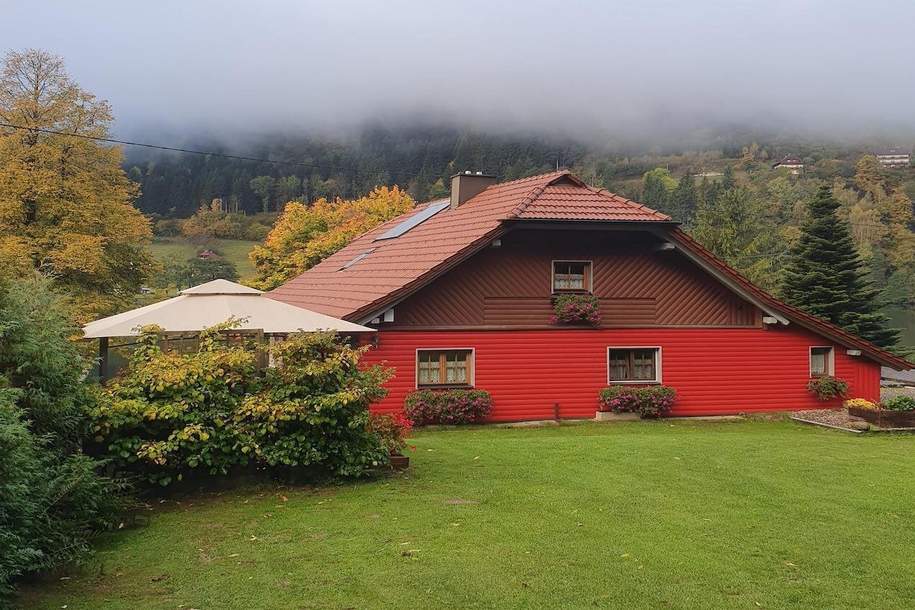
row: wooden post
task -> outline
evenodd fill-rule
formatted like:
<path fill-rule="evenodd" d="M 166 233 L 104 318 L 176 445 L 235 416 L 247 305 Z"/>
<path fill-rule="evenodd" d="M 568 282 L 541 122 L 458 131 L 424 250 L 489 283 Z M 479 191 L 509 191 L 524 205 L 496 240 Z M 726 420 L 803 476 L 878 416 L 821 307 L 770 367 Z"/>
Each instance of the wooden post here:
<path fill-rule="evenodd" d="M 101 337 L 99 340 L 99 377 L 100 381 L 104 381 L 108 379 L 109 373 L 109 338 L 105 337 Z"/>
<path fill-rule="evenodd" d="M 259 329 L 254 331 L 256 351 L 257 361 L 257 365 L 260 370 L 266 369 L 268 365 L 268 347 L 265 343 L 265 335 L 263 329 Z"/>

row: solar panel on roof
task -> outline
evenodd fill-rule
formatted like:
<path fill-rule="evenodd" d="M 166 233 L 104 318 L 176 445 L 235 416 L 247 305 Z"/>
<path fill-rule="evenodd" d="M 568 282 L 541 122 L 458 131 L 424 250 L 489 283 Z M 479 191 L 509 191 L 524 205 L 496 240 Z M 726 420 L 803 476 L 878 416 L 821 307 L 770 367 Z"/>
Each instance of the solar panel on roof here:
<path fill-rule="evenodd" d="M 450 206 L 450 200 L 442 200 L 442 201 L 430 203 L 422 210 L 393 227 L 381 235 L 375 238 L 374 241 L 397 238 L 441 211 Z"/>

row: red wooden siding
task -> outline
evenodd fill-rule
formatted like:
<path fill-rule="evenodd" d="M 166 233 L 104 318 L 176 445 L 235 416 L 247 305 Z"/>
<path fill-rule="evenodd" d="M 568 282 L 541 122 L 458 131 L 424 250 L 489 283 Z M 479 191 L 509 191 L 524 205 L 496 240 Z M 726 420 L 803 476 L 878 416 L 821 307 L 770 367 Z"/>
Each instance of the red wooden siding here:
<path fill-rule="evenodd" d="M 624 232 L 516 230 L 504 236 L 501 247 L 486 249 L 396 306 L 394 328 L 489 327 L 535 328 L 548 326 L 551 313 L 551 277 L 553 260 L 584 260 L 592 262 L 593 293 L 601 299 L 602 326 L 752 326 L 761 324 L 757 309 L 732 293 L 677 251 L 657 251 L 660 240 L 645 232 Z"/>
<path fill-rule="evenodd" d="M 708 415 L 835 406 L 841 401 L 819 402 L 807 392 L 809 346 L 832 343 L 796 326 L 778 329 L 748 328 L 646 328 L 638 329 L 474 331 L 380 331 L 378 347 L 366 354 L 365 363 L 383 362 L 396 369 L 396 376 L 388 383 L 389 396 L 372 408 L 381 411 L 400 410 L 406 394 L 415 388 L 415 349 L 420 348 L 474 347 L 476 387 L 490 391 L 494 400 L 493 421 L 552 419 L 554 403 L 559 403 L 562 418 L 593 418 L 599 389 L 607 385 L 607 346 L 660 346 L 662 350 L 661 374 L 663 383 L 676 389 L 679 396 L 674 415 Z M 871 361 L 847 356 L 843 347 L 834 345 L 835 374 L 851 384 L 849 396 L 877 400 L 879 393 L 879 366 Z"/>

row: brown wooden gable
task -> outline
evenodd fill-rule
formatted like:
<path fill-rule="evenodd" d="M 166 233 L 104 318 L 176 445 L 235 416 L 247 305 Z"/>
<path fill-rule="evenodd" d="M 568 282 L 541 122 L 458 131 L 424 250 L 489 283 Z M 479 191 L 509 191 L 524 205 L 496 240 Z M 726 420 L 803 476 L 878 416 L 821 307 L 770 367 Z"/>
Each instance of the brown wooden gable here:
<path fill-rule="evenodd" d="M 593 274 L 593 292 L 599 299 L 603 327 L 657 326 L 753 326 L 761 324 L 761 314 L 757 308 L 736 295 L 675 250 L 658 250 L 661 240 L 645 232 L 517 230 L 503 236 L 500 247 L 489 247 L 395 306 L 395 321 L 384 328 L 495 327 L 537 328 L 551 327 L 552 301 L 552 264 L 554 260 L 590 260 Z"/>

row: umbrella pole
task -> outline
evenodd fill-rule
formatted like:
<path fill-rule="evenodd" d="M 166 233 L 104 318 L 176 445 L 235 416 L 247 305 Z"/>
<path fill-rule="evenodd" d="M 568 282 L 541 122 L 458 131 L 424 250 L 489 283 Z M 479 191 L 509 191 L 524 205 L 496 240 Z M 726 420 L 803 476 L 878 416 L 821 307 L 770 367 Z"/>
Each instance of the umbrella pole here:
<path fill-rule="evenodd" d="M 100 381 L 104 381 L 108 379 L 109 371 L 109 337 L 101 337 L 99 340 L 99 377 Z"/>

